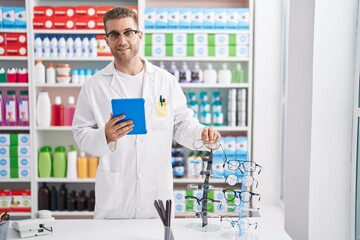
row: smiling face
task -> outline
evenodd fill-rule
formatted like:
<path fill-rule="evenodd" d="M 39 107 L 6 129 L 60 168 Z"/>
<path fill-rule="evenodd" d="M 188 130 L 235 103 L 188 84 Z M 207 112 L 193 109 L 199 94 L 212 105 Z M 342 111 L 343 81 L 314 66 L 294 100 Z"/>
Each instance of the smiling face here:
<path fill-rule="evenodd" d="M 136 23 L 133 18 L 129 17 L 123 17 L 125 18 L 107 20 L 105 26 L 107 37 L 105 38 L 108 46 L 109 46 L 110 50 L 116 61 L 126 63 L 130 62 L 135 59 L 138 59 L 139 46 L 142 38 L 142 32 L 134 32 L 130 30 L 138 30 L 138 27 Z M 129 34 L 129 29 L 131 34 Z"/>

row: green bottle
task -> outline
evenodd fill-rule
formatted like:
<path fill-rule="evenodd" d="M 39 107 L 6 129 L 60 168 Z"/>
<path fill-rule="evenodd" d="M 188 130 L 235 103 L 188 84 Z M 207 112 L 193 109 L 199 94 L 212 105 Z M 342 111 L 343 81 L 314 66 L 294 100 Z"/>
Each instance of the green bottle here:
<path fill-rule="evenodd" d="M 244 69 L 243 71 L 242 67 L 240 63 L 237 63 L 236 68 L 233 72 L 232 75 L 232 83 L 244 83 L 246 82 L 245 79 Z"/>
<path fill-rule="evenodd" d="M 66 173 L 67 165 L 65 147 L 63 146 L 57 146 L 55 150 L 53 164 L 53 169 L 54 177 L 58 178 L 62 178 L 66 177 Z"/>
<path fill-rule="evenodd" d="M 52 164 L 51 155 L 51 148 L 47 146 L 43 146 L 45 147 L 41 147 L 40 150 L 38 160 L 38 176 L 41 178 L 49 178 L 51 175 Z"/>

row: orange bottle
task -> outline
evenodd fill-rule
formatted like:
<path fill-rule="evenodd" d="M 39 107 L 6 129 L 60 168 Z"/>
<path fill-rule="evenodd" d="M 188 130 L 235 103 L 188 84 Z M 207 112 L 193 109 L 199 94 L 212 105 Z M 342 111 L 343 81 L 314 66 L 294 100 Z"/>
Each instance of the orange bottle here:
<path fill-rule="evenodd" d="M 78 178 L 87 178 L 88 176 L 88 160 L 84 152 L 81 152 L 80 155 L 77 160 L 77 166 Z"/>
<path fill-rule="evenodd" d="M 88 177 L 90 178 L 94 178 L 96 177 L 96 173 L 99 161 L 99 158 L 94 156 L 90 156 L 88 159 Z"/>

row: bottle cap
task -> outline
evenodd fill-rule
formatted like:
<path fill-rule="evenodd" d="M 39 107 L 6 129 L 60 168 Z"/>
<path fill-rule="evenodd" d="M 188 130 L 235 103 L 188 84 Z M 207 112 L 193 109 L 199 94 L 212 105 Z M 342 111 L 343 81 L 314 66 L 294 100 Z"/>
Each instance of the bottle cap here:
<path fill-rule="evenodd" d="M 80 152 L 80 156 L 83 157 L 87 156 L 86 155 L 86 153 L 84 152 Z"/>
<path fill-rule="evenodd" d="M 20 93 L 20 95 L 28 95 L 28 90 L 21 90 Z"/>
<path fill-rule="evenodd" d="M 68 104 L 73 105 L 75 104 L 75 101 L 74 96 L 69 96 L 68 100 Z"/>
<path fill-rule="evenodd" d="M 7 93 L 9 95 L 15 95 L 15 90 L 8 90 Z"/>
<path fill-rule="evenodd" d="M 50 62 L 48 68 L 53 68 L 54 67 L 53 62 Z"/>
<path fill-rule="evenodd" d="M 56 105 L 60 105 L 61 103 L 61 97 L 60 96 L 56 96 L 55 99 L 55 103 Z"/>

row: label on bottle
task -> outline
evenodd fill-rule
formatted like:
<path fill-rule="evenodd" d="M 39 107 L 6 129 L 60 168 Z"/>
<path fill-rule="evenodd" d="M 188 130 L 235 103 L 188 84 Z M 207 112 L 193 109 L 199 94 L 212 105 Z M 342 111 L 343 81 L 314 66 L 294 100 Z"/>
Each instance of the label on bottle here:
<path fill-rule="evenodd" d="M 16 123 L 16 102 L 13 100 L 7 100 L 6 102 L 6 106 L 5 121 L 8 123 Z"/>
<path fill-rule="evenodd" d="M 29 104 L 28 100 L 22 99 L 20 99 L 19 102 L 19 123 L 29 122 Z"/>

